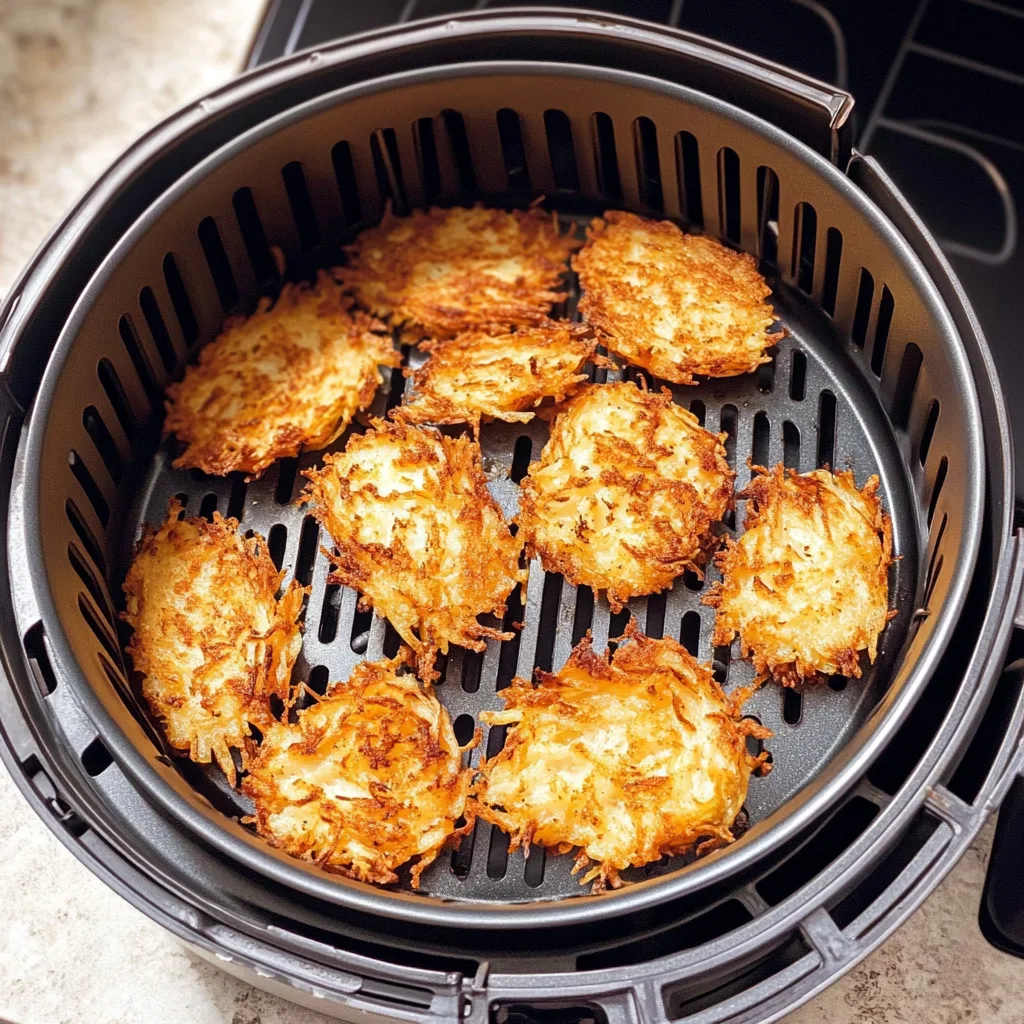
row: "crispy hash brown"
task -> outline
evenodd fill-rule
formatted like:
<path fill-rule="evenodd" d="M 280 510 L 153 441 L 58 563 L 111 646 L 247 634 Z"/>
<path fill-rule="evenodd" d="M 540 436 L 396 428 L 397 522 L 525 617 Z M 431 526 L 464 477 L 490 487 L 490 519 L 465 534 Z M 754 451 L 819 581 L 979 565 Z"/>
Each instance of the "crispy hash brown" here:
<path fill-rule="evenodd" d="M 818 470 L 802 475 L 778 465 L 769 471 L 755 466 L 756 475 L 741 496 L 748 499 L 744 533 L 715 556 L 724 578 L 704 600 L 717 609 L 714 644 L 729 644 L 738 633 L 745 658 L 749 654 L 760 677 L 771 675 L 788 687 L 829 674 L 860 677 L 859 651 L 867 650 L 870 661 L 876 658 L 878 637 L 895 611 L 888 611 L 888 573 L 892 560 L 892 525 L 878 498 L 879 477 L 871 476 L 859 491 L 852 473 Z"/>
<path fill-rule="evenodd" d="M 764 351 L 784 336 L 784 331 L 766 333 L 776 320 L 772 306 L 764 300 L 771 293 L 752 256 L 734 252 L 709 237 L 685 234 L 671 222 L 644 219 L 628 212 L 610 211 L 590 224 L 587 243 L 572 261 L 585 293 L 578 307 L 586 320 L 604 334 L 609 351 L 665 380 L 681 384 L 692 384 L 694 373 L 718 377 L 750 373 L 769 360 Z"/>
<path fill-rule="evenodd" d="M 662 591 L 689 567 L 697 569 L 712 538 L 711 528 L 731 505 L 733 474 L 727 463 L 722 438 L 705 431 L 691 413 L 674 403 L 670 394 L 648 392 L 629 382 L 585 386 L 565 404 L 552 426 L 548 442 L 523 481 L 518 521 L 529 557 L 540 555 L 545 570 L 562 573 L 572 584 L 608 591 L 608 602 L 616 612 L 632 597 Z"/>
<path fill-rule="evenodd" d="M 164 431 L 175 434 L 187 447 L 174 464 L 222 476 L 238 469 L 256 477 L 277 459 L 324 447 L 340 435 L 356 413 L 370 404 L 382 379 L 379 367 L 400 365 L 390 337 L 379 333 L 383 326 L 362 312 L 351 311 L 352 302 L 326 271 L 320 271 L 315 284 L 285 283 L 276 302 L 264 297 L 253 316 L 229 318 L 219 336 L 201 350 L 198 364 L 187 368 L 183 380 L 167 388 L 168 408 Z"/>
<path fill-rule="evenodd" d="M 432 694 L 425 692 L 412 674 L 397 675 L 408 654 L 404 649 L 396 659 L 358 663 L 347 682 L 332 682 L 324 698 L 298 712 L 297 724 L 275 723 L 268 728 L 241 788 L 255 803 L 254 821 L 260 835 L 291 855 L 352 878 L 384 885 L 398 881 L 396 869 L 413 858 L 419 858 L 411 868 L 412 886 L 417 887 L 421 873 L 456 834 L 455 823 L 465 810 L 469 778 L 448 714 Z"/>
<path fill-rule="evenodd" d="M 638 632 L 634 619 L 627 630 L 629 641 L 612 655 L 594 653 L 589 636 L 577 646 L 559 674 L 539 672 L 537 686 L 518 678 L 500 694 L 506 709 L 480 715 L 487 724 L 510 726 L 504 749 L 482 764 L 472 791 L 475 814 L 510 833 L 512 849 L 536 843 L 562 853 L 578 847 L 577 871 L 593 863 L 583 876 L 583 883 L 596 878 L 595 889 L 620 886 L 619 872 L 697 847 L 698 853 L 733 840 L 731 827 L 745 800 L 749 777 L 768 757 L 749 755 L 745 737 L 771 735 L 753 720 L 739 717 L 747 691 L 725 695 L 709 670 L 673 639 L 653 640 Z"/>
<path fill-rule="evenodd" d="M 555 216 L 536 208 L 508 212 L 477 206 L 470 208 L 416 210 L 407 217 L 395 217 L 388 211 L 380 225 L 363 231 L 347 250 L 348 264 L 342 271 L 345 286 L 352 289 L 360 304 L 378 316 L 391 318 L 392 327 L 404 326 L 409 337 L 449 337 L 480 327 L 505 328 L 539 323 L 565 295 L 558 290 L 568 255 L 578 245 L 570 236 L 561 234 Z"/>
<path fill-rule="evenodd" d="M 509 639 L 512 635 L 480 624 L 477 615 L 491 613 L 501 618 L 509 592 L 526 577 L 518 562 L 521 543 L 513 537 L 500 509 L 487 490 L 479 445 L 466 437 L 452 438 L 405 423 L 376 421 L 372 429 L 351 438 L 344 453 L 325 456 L 323 469 L 306 471 L 309 481 L 304 496 L 336 545 L 332 581 L 358 590 L 362 608 L 374 607 L 415 651 L 420 678 L 431 682 L 436 651 L 447 652 L 449 642 L 480 651 L 488 638 Z"/>
<path fill-rule="evenodd" d="M 123 586 L 126 597 L 125 619 L 135 631 L 127 651 L 143 678 L 142 691 L 155 715 L 162 721 L 169 743 L 200 764 L 215 760 L 234 786 L 236 774 L 230 748 L 239 749 L 244 764 L 248 758 L 250 723 L 264 729 L 273 719 L 269 697 L 288 698 L 290 672 L 301 645 L 300 617 L 305 590 L 293 581 L 278 600 L 276 596 L 286 574 L 276 571 L 262 536 L 247 539 L 237 534 L 238 522 L 215 513 L 211 523 L 202 518 L 178 519 L 182 506 L 173 499 L 165 522 L 157 529 L 147 526 Z"/>
<path fill-rule="evenodd" d="M 581 368 L 593 355 L 596 342 L 590 329 L 579 324 L 546 320 L 534 326 L 519 328 L 514 334 L 489 334 L 475 329 L 448 340 L 425 342 L 421 347 L 430 351 L 430 359 L 413 374 L 414 398 L 402 408 L 400 415 L 412 422 L 428 422 L 438 424 L 472 423 L 477 429 L 482 417 L 514 422 L 527 422 L 535 416 L 533 410 L 546 399 L 563 400 L 587 377 Z"/>

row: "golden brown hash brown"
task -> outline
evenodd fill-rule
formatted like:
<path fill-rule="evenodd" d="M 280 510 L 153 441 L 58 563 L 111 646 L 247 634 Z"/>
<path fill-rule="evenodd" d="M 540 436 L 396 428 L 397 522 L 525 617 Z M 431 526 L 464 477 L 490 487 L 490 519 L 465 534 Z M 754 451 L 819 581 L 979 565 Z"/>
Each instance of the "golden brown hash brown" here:
<path fill-rule="evenodd" d="M 609 603 L 616 612 L 632 597 L 662 591 L 688 568 L 698 568 L 712 539 L 711 528 L 731 506 L 733 478 L 720 437 L 705 431 L 691 413 L 674 403 L 669 392 L 651 393 L 627 381 L 602 385 L 585 385 L 566 404 L 553 423 L 548 442 L 523 481 L 518 521 L 529 557 L 539 555 L 545 570 L 562 574 L 573 584 L 607 591 Z"/>
<path fill-rule="evenodd" d="M 293 581 L 278 600 L 277 596 L 286 573 L 276 571 L 262 536 L 247 539 L 237 534 L 238 522 L 215 513 L 211 523 L 202 518 L 178 519 L 182 506 L 173 499 L 165 522 L 157 529 L 147 525 L 123 586 L 126 597 L 125 619 L 135 631 L 127 650 L 142 677 L 142 691 L 155 715 L 161 720 L 171 746 L 188 752 L 192 761 L 207 763 L 214 759 L 234 786 L 236 772 L 230 748 L 239 749 L 244 764 L 248 759 L 251 723 L 263 730 L 273 719 L 269 697 L 288 698 L 290 672 L 301 645 L 300 617 L 305 590 Z"/>
<path fill-rule="evenodd" d="M 358 663 L 347 682 L 332 682 L 324 698 L 298 712 L 297 724 L 275 723 L 268 728 L 241 789 L 254 800 L 256 830 L 274 846 L 326 869 L 367 882 L 387 884 L 397 881 L 396 869 L 413 858 L 419 858 L 411 868 L 412 886 L 417 887 L 421 873 L 456 834 L 455 821 L 464 813 L 469 780 L 447 711 L 409 674 L 396 674 L 409 653 L 404 649 L 396 659 Z"/>
<path fill-rule="evenodd" d="M 489 334 L 476 329 L 447 340 L 425 342 L 421 347 L 430 351 L 430 359 L 413 374 L 414 396 L 401 410 L 400 416 L 410 421 L 449 424 L 468 422 L 478 427 L 482 417 L 514 422 L 527 422 L 535 416 L 533 410 L 546 399 L 561 400 L 573 392 L 580 382 L 587 379 L 582 367 L 593 355 L 596 342 L 590 329 L 584 325 L 546 320 L 535 326 L 521 327 L 514 333 Z"/>
<path fill-rule="evenodd" d="M 480 651 L 488 638 L 507 639 L 512 635 L 479 624 L 477 615 L 491 613 L 501 618 L 509 592 L 526 576 L 518 563 L 521 543 L 513 537 L 500 509 L 487 490 L 479 445 L 466 437 L 452 438 L 405 423 L 375 421 L 372 429 L 351 438 L 344 453 L 325 456 L 323 469 L 305 472 L 310 481 L 303 495 L 337 547 L 331 580 L 359 591 L 362 608 L 374 607 L 414 650 L 421 679 L 431 682 L 436 651 L 447 652 L 449 642 Z"/>
<path fill-rule="evenodd" d="M 388 211 L 380 225 L 363 231 L 346 251 L 349 264 L 342 269 L 344 284 L 352 289 L 360 304 L 378 316 L 391 318 L 392 327 L 403 326 L 408 337 L 449 337 L 478 327 L 506 328 L 539 323 L 565 295 L 558 290 L 568 255 L 578 243 L 560 232 L 556 217 L 537 208 L 509 212 L 479 207 L 419 210 L 405 217 L 395 217 Z"/>
<path fill-rule="evenodd" d="M 859 652 L 867 649 L 871 662 L 876 658 L 878 638 L 888 620 L 897 613 L 888 611 L 888 573 L 892 560 L 892 525 L 877 496 L 879 478 L 873 475 L 859 491 L 852 473 L 818 470 L 802 475 L 778 465 L 771 470 L 753 466 L 756 474 L 741 496 L 748 499 L 744 533 L 715 556 L 724 578 L 704 600 L 717 609 L 714 644 L 729 644 L 738 633 L 745 658 L 749 654 L 760 677 L 771 675 L 786 686 L 832 674 L 860 677 Z"/>
<path fill-rule="evenodd" d="M 340 435 L 356 413 L 370 404 L 382 379 L 379 367 L 400 365 L 390 337 L 379 333 L 383 326 L 365 313 L 351 311 L 352 302 L 326 271 L 320 271 L 315 284 L 285 283 L 276 302 L 264 297 L 253 316 L 229 318 L 220 335 L 200 351 L 198 365 L 189 366 L 182 381 L 169 386 L 165 432 L 175 434 L 187 447 L 173 465 L 200 469 L 219 476 L 238 470 L 257 477 L 277 459 L 324 447 Z"/>
<path fill-rule="evenodd" d="M 594 653 L 589 636 L 578 645 L 559 674 L 539 672 L 537 686 L 518 678 L 501 694 L 506 710 L 481 714 L 486 724 L 510 726 L 504 749 L 482 764 L 472 790 L 475 813 L 511 834 L 511 849 L 536 843 L 562 853 L 578 847 L 577 871 L 593 863 L 582 880 L 598 879 L 595 888 L 620 885 L 619 872 L 697 847 L 698 853 L 733 840 L 731 827 L 743 805 L 751 772 L 760 768 L 768 755 L 750 756 L 745 737 L 771 735 L 753 720 L 739 717 L 747 690 L 726 696 L 710 672 L 673 639 L 652 640 L 639 632 L 633 620 L 627 630 L 628 641 L 612 655 Z"/>
<path fill-rule="evenodd" d="M 776 320 L 772 306 L 764 300 L 771 293 L 752 256 L 732 251 L 711 238 L 684 233 L 671 222 L 644 219 L 628 212 L 610 211 L 590 224 L 587 243 L 573 259 L 584 293 L 579 308 L 585 319 L 604 334 L 609 351 L 663 379 L 682 384 L 692 383 L 694 373 L 718 377 L 750 373 L 769 360 L 764 351 L 784 336 L 784 330 L 766 333 Z"/>

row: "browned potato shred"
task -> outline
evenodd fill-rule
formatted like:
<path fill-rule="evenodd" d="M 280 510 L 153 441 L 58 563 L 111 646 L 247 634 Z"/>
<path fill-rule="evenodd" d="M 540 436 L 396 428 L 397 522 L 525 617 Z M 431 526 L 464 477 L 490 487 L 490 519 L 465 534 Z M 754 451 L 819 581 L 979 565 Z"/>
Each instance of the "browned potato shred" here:
<path fill-rule="evenodd" d="M 713 644 L 729 644 L 738 633 L 745 658 L 749 654 L 760 677 L 770 675 L 787 686 L 833 674 L 859 678 L 861 674 L 859 652 L 866 650 L 871 663 L 875 660 L 879 635 L 895 612 L 888 609 L 888 574 L 892 559 L 892 525 L 877 496 L 879 477 L 871 476 L 859 491 L 852 473 L 818 470 L 802 475 L 778 465 L 771 470 L 754 467 L 756 475 L 740 497 L 748 500 L 744 533 L 715 557 L 724 578 L 704 600 L 717 609 Z"/>
<path fill-rule="evenodd" d="M 324 698 L 298 712 L 298 724 L 275 723 L 268 728 L 241 788 L 255 803 L 254 821 L 261 836 L 293 856 L 361 881 L 388 884 L 398 881 L 397 868 L 416 857 L 411 870 L 412 886 L 418 886 L 420 874 L 456 835 L 455 821 L 464 814 L 469 778 L 446 709 L 410 675 L 397 674 L 409 651 L 403 650 L 396 659 L 357 664 L 347 682 L 332 682 Z"/>
<path fill-rule="evenodd" d="M 124 616 L 135 632 L 127 650 L 142 677 L 142 692 L 156 716 L 162 721 L 169 742 L 199 764 L 215 760 L 233 785 L 237 777 L 230 749 L 238 749 L 245 765 L 250 751 L 250 724 L 263 729 L 273 721 L 270 696 L 288 701 L 290 672 L 301 645 L 300 617 L 305 590 L 293 581 L 278 600 L 276 596 L 286 574 L 276 570 L 262 537 L 244 538 L 237 533 L 238 522 L 215 513 L 211 523 L 201 518 L 179 519 L 182 506 L 173 499 L 165 522 L 157 529 L 147 526 L 125 581 L 126 609 Z"/>
<path fill-rule="evenodd" d="M 305 472 L 310 481 L 303 495 L 335 544 L 333 581 L 358 590 L 364 608 L 372 607 L 389 620 L 416 655 L 418 673 L 427 682 L 436 677 L 433 666 L 437 650 L 446 653 L 451 642 L 481 652 L 489 639 L 509 639 L 511 634 L 478 623 L 477 615 L 489 613 L 501 618 L 509 592 L 526 577 L 518 562 L 521 543 L 513 537 L 499 507 L 487 490 L 479 445 L 466 437 L 452 438 L 402 422 L 375 421 L 371 430 L 351 438 L 344 453 L 324 456 L 324 469 Z"/>
<path fill-rule="evenodd" d="M 747 750 L 746 736 L 768 737 L 771 733 L 740 713 L 748 691 L 725 695 L 710 672 L 673 639 L 652 640 L 639 632 L 633 620 L 614 655 L 594 653 L 589 636 L 576 647 L 560 673 L 538 672 L 537 686 L 518 678 L 500 693 L 506 709 L 480 715 L 485 723 L 510 727 L 504 749 L 481 765 L 471 803 L 477 815 L 510 833 L 512 850 L 535 843 L 564 854 L 577 847 L 577 870 L 584 870 L 582 882 L 596 880 L 595 889 L 620 886 L 621 871 L 698 848 L 698 853 L 733 840 L 731 828 L 743 805 L 751 772 L 765 768 L 766 753 L 754 758 Z"/>
<path fill-rule="evenodd" d="M 771 292 L 751 255 L 735 252 L 706 236 L 685 234 L 672 222 L 648 220 L 626 212 L 610 211 L 590 225 L 587 244 L 572 260 L 585 293 L 578 307 L 585 320 L 601 332 L 610 351 L 660 378 L 679 384 L 693 383 L 694 373 L 719 377 L 750 373 L 769 360 L 764 351 L 784 336 L 784 331 L 767 332 L 776 320 L 772 306 L 764 300 Z"/>
<path fill-rule="evenodd" d="M 669 392 L 650 393 L 627 381 L 603 385 L 585 385 L 567 402 L 552 425 L 549 441 L 523 481 L 518 522 L 529 556 L 539 555 L 545 570 L 562 573 L 572 584 L 606 590 L 609 603 L 616 612 L 631 598 L 664 590 L 689 567 L 698 570 L 713 539 L 711 528 L 731 505 L 733 474 L 727 463 L 721 438 L 705 431 L 691 413 L 674 403 Z"/>
<path fill-rule="evenodd" d="M 410 339 L 450 337 L 475 328 L 505 328 L 535 324 L 547 317 L 553 304 L 566 297 L 560 286 L 567 258 L 578 242 L 560 232 L 556 216 L 537 209 L 506 211 L 481 207 L 417 210 L 404 218 L 387 213 L 379 226 L 363 231 L 347 250 L 348 262 L 341 272 L 346 287 L 352 289 L 359 303 L 377 316 L 386 317 Z"/>
<path fill-rule="evenodd" d="M 546 399 L 559 401 L 573 393 L 580 382 L 588 378 L 581 368 L 593 357 L 596 341 L 590 328 L 579 324 L 546 320 L 534 326 L 522 327 L 512 334 L 473 330 L 448 340 L 424 342 L 420 347 L 430 352 L 430 359 L 413 374 L 414 397 L 396 414 L 412 422 L 442 424 L 471 423 L 478 431 L 481 418 L 525 423 L 533 418 L 535 409 Z"/>
<path fill-rule="evenodd" d="M 168 410 L 164 428 L 187 446 L 173 464 L 221 476 L 238 470 L 257 477 L 277 459 L 324 447 L 341 434 L 357 412 L 369 406 L 382 379 L 379 366 L 399 366 L 399 357 L 389 336 L 379 333 L 383 326 L 365 313 L 351 311 L 353 300 L 343 294 L 329 273 L 321 270 L 314 285 L 285 282 L 275 303 L 264 297 L 253 316 L 229 318 L 219 336 L 201 350 L 197 365 L 187 367 L 184 379 L 167 388 Z"/>

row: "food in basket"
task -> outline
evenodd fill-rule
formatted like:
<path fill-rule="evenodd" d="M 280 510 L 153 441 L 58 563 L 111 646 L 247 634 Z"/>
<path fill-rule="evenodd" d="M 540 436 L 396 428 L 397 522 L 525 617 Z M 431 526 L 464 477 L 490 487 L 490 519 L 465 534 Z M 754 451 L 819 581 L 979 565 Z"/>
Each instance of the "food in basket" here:
<path fill-rule="evenodd" d="M 399 674 L 410 654 L 404 647 L 396 659 L 358 663 L 347 681 L 331 683 L 324 696 L 298 712 L 295 724 L 280 722 L 268 726 L 241 788 L 254 801 L 256 830 L 274 846 L 323 868 L 366 882 L 388 884 L 398 881 L 397 869 L 411 860 L 411 884 L 417 888 L 422 871 L 472 824 L 457 830 L 456 821 L 464 814 L 470 774 L 462 765 L 462 754 L 445 707 L 410 674 Z"/>
<path fill-rule="evenodd" d="M 215 760 L 233 786 L 237 777 L 231 751 L 237 749 L 245 766 L 252 748 L 251 725 L 263 730 L 275 720 L 270 697 L 288 700 L 290 672 L 301 645 L 300 618 L 305 590 L 294 581 L 277 597 L 285 575 L 276 569 L 262 537 L 245 538 L 238 533 L 238 522 L 215 513 L 211 522 L 201 518 L 179 518 L 183 510 L 178 500 L 172 500 L 166 521 L 158 528 L 146 527 L 125 581 L 126 609 L 123 616 L 135 631 L 127 651 L 142 679 L 142 693 L 163 726 L 170 744 L 201 764 Z"/>
<path fill-rule="evenodd" d="M 510 833 L 512 849 L 536 843 L 562 854 L 576 848 L 576 869 L 598 889 L 620 886 L 622 871 L 695 849 L 699 854 L 733 840 L 733 825 L 743 805 L 752 772 L 766 770 L 767 754 L 748 753 L 747 736 L 766 738 L 771 734 L 752 719 L 741 717 L 745 689 L 726 696 L 708 669 L 673 639 L 650 639 L 639 632 L 633 619 L 627 629 L 625 641 L 612 655 L 594 653 L 589 636 L 581 641 L 559 673 L 538 672 L 537 684 L 518 678 L 499 694 L 506 708 L 480 715 L 485 724 L 509 726 L 504 749 L 481 765 L 471 801 L 477 815 Z"/>
<path fill-rule="evenodd" d="M 698 569 L 715 539 L 712 529 L 731 505 L 734 475 L 726 460 L 722 438 L 701 428 L 695 416 L 675 403 L 668 391 L 650 392 L 629 381 L 583 387 L 566 404 L 553 423 L 547 444 L 524 478 L 518 524 L 529 556 L 539 555 L 546 571 L 562 573 L 572 584 L 607 591 L 608 602 L 616 612 L 632 597 L 662 591 L 687 569 Z"/>
<path fill-rule="evenodd" d="M 219 336 L 201 350 L 197 364 L 186 368 L 184 379 L 167 388 L 168 409 L 164 430 L 186 446 L 173 464 L 221 476 L 237 470 L 257 478 L 276 460 L 326 446 L 343 432 L 356 413 L 370 406 L 382 378 L 379 366 L 397 367 L 400 360 L 389 335 L 379 333 L 384 327 L 365 313 L 351 309 L 353 304 L 328 271 L 320 271 L 314 284 L 285 282 L 276 301 L 263 297 L 252 316 L 229 318 Z"/>
<path fill-rule="evenodd" d="M 861 676 L 860 651 L 875 661 L 880 633 L 896 612 L 888 608 L 888 574 L 892 560 L 892 524 L 878 497 L 879 478 L 873 474 L 859 490 L 851 473 L 820 469 L 801 475 L 780 465 L 768 470 L 757 466 L 751 484 L 737 497 L 748 499 L 744 532 L 715 556 L 723 577 L 704 600 L 717 609 L 713 644 L 729 644 L 738 633 L 744 657 L 750 657 L 760 678 L 770 675 L 788 687 L 834 674 L 857 678 Z"/>
<path fill-rule="evenodd" d="M 507 595 L 527 575 L 518 563 L 522 541 L 516 539 L 487 488 L 479 445 L 466 436 L 451 438 L 431 429 L 400 422 L 376 421 L 365 434 L 352 437 L 343 453 L 325 456 L 323 468 L 305 471 L 309 481 L 303 496 L 334 542 L 332 581 L 358 590 L 363 609 L 371 607 L 388 620 L 415 653 L 418 673 L 425 682 L 433 681 L 436 651 L 447 652 L 450 642 L 481 652 L 489 639 L 510 639 L 512 634 L 477 621 L 480 614 L 504 615 Z"/>
<path fill-rule="evenodd" d="M 586 321 L 597 328 L 610 352 L 660 378 L 679 384 L 693 383 L 694 374 L 722 377 L 751 373 L 768 360 L 766 351 L 786 333 L 777 324 L 773 307 L 765 301 L 771 292 L 751 255 L 734 251 L 706 236 L 686 234 L 672 222 L 650 220 L 622 211 L 610 211 L 590 224 L 587 243 L 572 260 L 584 292 L 578 308 Z"/>

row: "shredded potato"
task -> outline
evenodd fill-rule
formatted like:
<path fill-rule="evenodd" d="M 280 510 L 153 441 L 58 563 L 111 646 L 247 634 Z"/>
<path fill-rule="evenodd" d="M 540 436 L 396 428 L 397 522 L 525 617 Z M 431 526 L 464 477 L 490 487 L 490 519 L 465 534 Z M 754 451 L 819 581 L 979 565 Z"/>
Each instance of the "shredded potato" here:
<path fill-rule="evenodd" d="M 785 336 L 782 330 L 767 333 L 776 320 L 772 306 L 764 301 L 771 291 L 750 255 L 734 252 L 709 237 L 687 234 L 668 221 L 647 220 L 630 213 L 610 211 L 590 224 L 587 243 L 572 261 L 585 293 L 579 307 L 586 321 L 603 333 L 609 351 L 665 380 L 680 384 L 692 383 L 694 374 L 722 377 L 750 373 L 769 360 L 764 351 Z"/>
<path fill-rule="evenodd" d="M 739 496 L 748 499 L 744 533 L 715 557 L 724 578 L 704 600 L 717 609 L 714 644 L 727 645 L 738 633 L 744 656 L 750 656 L 760 676 L 771 675 L 788 687 L 834 673 L 856 678 L 861 675 L 859 652 L 866 650 L 872 663 L 876 656 L 879 635 L 895 611 L 888 611 L 888 573 L 892 560 L 892 526 L 877 497 L 879 478 L 873 475 L 859 491 L 852 473 L 818 470 L 802 475 L 778 465 L 769 471 L 758 467 L 749 487 Z"/>
<path fill-rule="evenodd" d="M 449 337 L 477 328 L 505 328 L 536 324 L 548 315 L 553 304 L 566 297 L 559 287 L 568 255 L 578 245 L 571 237 L 560 233 L 556 217 L 539 209 L 504 211 L 481 207 L 417 210 L 404 218 L 387 213 L 379 226 L 366 229 L 346 251 L 349 263 L 341 271 L 343 280 L 364 308 L 381 317 L 390 317 L 391 324 L 411 339 Z"/>
<path fill-rule="evenodd" d="M 691 413 L 674 403 L 670 394 L 646 392 L 629 381 L 604 385 L 585 385 L 567 402 L 552 426 L 549 441 L 524 479 L 518 523 L 529 555 L 539 554 L 546 571 L 561 572 L 571 583 L 606 591 L 610 605 L 617 612 L 630 597 L 655 593 L 670 586 L 689 567 L 698 570 L 713 539 L 711 528 L 731 505 L 733 474 L 727 464 L 721 437 L 703 430 Z"/>
<path fill-rule="evenodd" d="M 537 686 L 519 678 L 500 693 L 506 709 L 480 715 L 485 724 L 509 726 L 505 748 L 482 764 L 471 794 L 476 814 L 510 833 L 512 849 L 536 843 L 564 854 L 577 847 L 577 870 L 598 889 L 621 885 L 620 871 L 697 848 L 698 853 L 733 840 L 731 828 L 745 801 L 749 777 L 754 770 L 767 770 L 766 755 L 753 756 L 747 751 L 746 736 L 766 737 L 771 734 L 753 720 L 739 717 L 748 691 L 725 695 L 709 671 L 673 639 L 651 640 L 639 632 L 633 620 L 614 656 L 595 654 L 589 636 L 576 647 L 563 669 L 555 674 L 539 672 Z"/>
<path fill-rule="evenodd" d="M 352 303 L 326 271 L 319 272 L 315 285 L 285 283 L 276 302 L 263 298 L 253 316 L 229 318 L 220 335 L 200 351 L 198 364 L 187 368 L 183 380 L 167 388 L 168 410 L 164 429 L 186 446 L 173 464 L 223 476 L 238 469 L 256 478 L 277 459 L 324 447 L 341 434 L 357 412 L 369 406 L 382 380 L 379 366 L 399 366 L 399 357 L 389 336 L 378 333 L 384 326 L 364 313 L 351 311 Z"/>
<path fill-rule="evenodd" d="M 410 674 L 397 674 L 409 653 L 404 650 L 396 659 L 358 663 L 347 682 L 332 682 L 324 698 L 298 712 L 297 724 L 277 723 L 270 726 L 241 786 L 255 804 L 254 822 L 260 835 L 293 856 L 359 880 L 381 884 L 395 883 L 398 867 L 415 858 L 411 871 L 412 886 L 417 888 L 421 873 L 450 841 L 456 841 L 472 824 L 456 831 L 456 820 L 465 813 L 469 776 L 447 712 Z"/>
<path fill-rule="evenodd" d="M 215 513 L 211 523 L 202 518 L 180 519 L 181 505 L 173 500 L 166 521 L 158 529 L 146 528 L 124 583 L 126 606 L 124 617 L 135 631 L 128 649 L 136 670 L 143 676 L 142 691 L 154 713 L 161 720 L 170 744 L 201 764 L 215 760 L 234 786 L 237 777 L 230 749 L 238 749 L 245 764 L 250 750 L 250 724 L 264 729 L 273 719 L 270 696 L 288 700 L 290 672 L 301 645 L 300 617 L 305 590 L 293 581 L 277 600 L 285 574 L 276 570 L 261 536 L 246 539 L 237 533 L 238 522 Z"/>
<path fill-rule="evenodd" d="M 455 439 L 402 422 L 377 421 L 365 435 L 352 436 L 343 454 L 325 456 L 323 469 L 306 471 L 309 482 L 304 497 L 335 543 L 333 581 L 359 590 L 362 608 L 372 607 L 388 619 L 416 654 L 419 674 L 427 682 L 434 678 L 433 663 L 438 649 L 446 653 L 451 642 L 480 652 L 488 639 L 509 639 L 511 634 L 478 623 L 478 614 L 504 615 L 506 597 L 525 575 L 518 562 L 521 543 L 513 537 L 500 509 L 487 490 L 479 445 L 464 436 Z"/>

